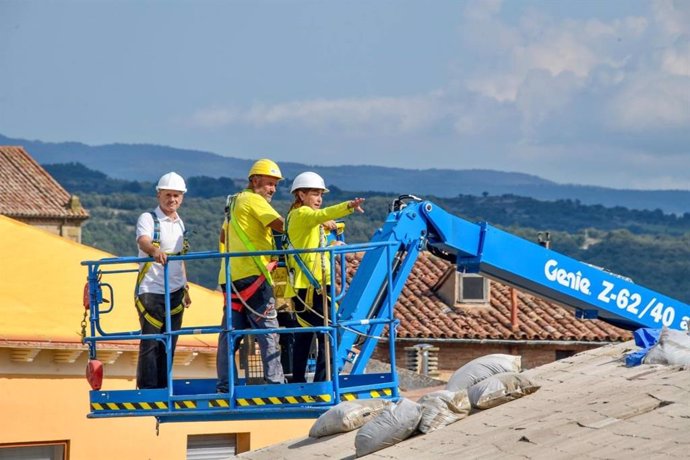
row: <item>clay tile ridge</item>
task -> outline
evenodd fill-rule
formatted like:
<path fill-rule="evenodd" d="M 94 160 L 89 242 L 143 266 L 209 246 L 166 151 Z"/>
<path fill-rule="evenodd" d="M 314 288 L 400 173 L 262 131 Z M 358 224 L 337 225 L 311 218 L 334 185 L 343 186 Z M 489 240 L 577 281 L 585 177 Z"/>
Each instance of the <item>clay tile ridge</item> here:
<path fill-rule="evenodd" d="M 88 218 L 88 213 L 78 202 L 76 197 L 72 197 L 50 174 L 34 160 L 22 146 L 0 146 L 0 214 L 11 217 L 26 218 L 63 218 L 73 220 L 84 220 Z"/>

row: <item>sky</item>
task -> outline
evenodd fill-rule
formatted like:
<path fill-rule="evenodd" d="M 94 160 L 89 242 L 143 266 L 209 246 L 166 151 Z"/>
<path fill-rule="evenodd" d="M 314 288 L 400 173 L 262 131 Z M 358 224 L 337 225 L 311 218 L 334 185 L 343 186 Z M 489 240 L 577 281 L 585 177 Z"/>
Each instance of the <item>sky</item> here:
<path fill-rule="evenodd" d="M 406 168 L 489 169 L 533 174 L 556 182 L 630 189 L 690 189 L 690 0 L 501 0 L 252 1 L 60 1 L 0 0 L 0 135 L 50 142 L 76 141 L 92 145 L 115 143 L 149 143 L 207 151 L 240 158 L 263 158 L 317 165 L 367 164 Z"/>

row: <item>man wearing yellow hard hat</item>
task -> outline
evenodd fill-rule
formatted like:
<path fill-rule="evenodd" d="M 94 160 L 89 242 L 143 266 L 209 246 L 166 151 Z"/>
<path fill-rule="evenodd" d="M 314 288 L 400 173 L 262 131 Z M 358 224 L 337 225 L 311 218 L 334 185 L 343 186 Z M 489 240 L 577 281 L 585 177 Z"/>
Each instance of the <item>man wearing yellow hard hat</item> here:
<path fill-rule="evenodd" d="M 223 252 L 246 252 L 275 250 L 272 230 L 283 232 L 284 220 L 270 204 L 278 183 L 283 177 L 278 165 L 270 159 L 260 159 L 253 164 L 248 174 L 248 185 L 246 189 L 228 198 L 225 221 L 221 230 L 220 240 Z M 232 321 L 232 329 L 261 329 L 278 328 L 278 324 L 271 272 L 275 265 L 269 256 L 248 256 L 230 258 Z M 256 336 L 260 347 L 265 383 L 284 383 L 284 376 L 280 358 L 279 334 L 262 334 Z M 228 339 L 225 331 L 219 337 L 217 360 L 218 381 L 217 392 L 228 392 L 229 372 Z M 219 283 L 226 294 L 227 274 L 223 260 L 219 274 Z M 227 312 L 224 307 L 222 327 L 227 330 Z M 238 347 L 240 339 L 236 339 L 234 350 Z"/>

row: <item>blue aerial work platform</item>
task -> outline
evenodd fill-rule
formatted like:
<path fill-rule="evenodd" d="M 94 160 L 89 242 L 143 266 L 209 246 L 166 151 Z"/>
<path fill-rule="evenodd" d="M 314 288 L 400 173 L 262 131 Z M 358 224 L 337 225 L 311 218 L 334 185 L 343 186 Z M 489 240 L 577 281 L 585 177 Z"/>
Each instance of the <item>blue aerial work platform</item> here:
<path fill-rule="evenodd" d="M 473 223 L 450 214 L 430 202 L 403 195 L 392 204 L 390 214 L 369 243 L 329 247 L 313 251 L 331 253 L 331 296 L 339 306 L 332 305 L 325 326 L 311 328 L 279 328 L 262 332 L 284 334 L 310 331 L 326 333 L 329 339 L 330 374 L 328 381 L 312 383 L 288 383 L 280 385 L 248 384 L 246 380 L 235 378 L 233 365 L 229 371 L 229 393 L 216 393 L 216 379 L 175 379 L 171 370 L 166 389 L 90 391 L 90 417 L 154 416 L 161 422 L 260 419 L 314 418 L 343 400 L 374 398 L 399 399 L 398 382 L 395 370 L 395 320 L 393 308 L 420 251 L 427 250 L 454 263 L 459 271 L 481 274 L 573 309 L 578 317 L 585 319 L 598 318 L 628 329 L 642 327 L 688 329 L 690 306 L 636 284 L 628 279 L 563 255 L 541 245 L 530 242 L 484 223 Z M 112 258 L 83 262 L 88 268 L 89 330 L 84 340 L 88 344 L 90 359 L 97 360 L 99 342 L 147 338 L 164 341 L 169 351 L 173 335 L 219 333 L 224 326 L 228 330 L 229 358 L 234 357 L 233 345 L 236 337 L 261 333 L 255 330 L 232 330 L 229 317 L 227 325 L 196 326 L 162 334 L 142 336 L 141 331 L 109 332 L 103 329 L 101 321 L 114 307 L 104 308 L 103 289 L 109 290 L 112 298 L 115 294 L 103 278 L 124 272 L 118 265 L 149 260 L 133 258 Z M 388 327 L 391 372 L 370 374 L 365 372 L 366 365 L 385 327 Z M 219 259 L 249 255 L 245 252 L 220 253 L 204 252 L 172 257 L 168 260 Z M 363 253 L 359 266 L 350 280 L 346 280 L 346 253 Z M 305 251 L 286 250 L 260 252 L 277 256 Z M 172 369 L 171 356 L 168 352 L 168 369 Z M 228 316 L 233 312 L 226 303 Z M 169 297 L 166 306 L 169 320 Z"/>

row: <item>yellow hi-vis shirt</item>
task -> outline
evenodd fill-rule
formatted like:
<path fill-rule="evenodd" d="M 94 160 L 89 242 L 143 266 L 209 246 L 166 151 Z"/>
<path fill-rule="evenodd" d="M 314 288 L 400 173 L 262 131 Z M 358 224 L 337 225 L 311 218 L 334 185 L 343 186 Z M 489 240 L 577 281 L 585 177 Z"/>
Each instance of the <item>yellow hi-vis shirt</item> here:
<path fill-rule="evenodd" d="M 297 249 L 317 248 L 321 247 L 319 226 L 326 221 L 341 218 L 352 213 L 353 209 L 348 208 L 348 201 L 322 209 L 314 209 L 308 206 L 302 206 L 289 212 L 286 222 L 288 236 L 293 247 Z M 322 282 L 321 253 L 304 253 L 299 255 L 306 266 L 312 273 L 319 284 Z M 311 284 L 293 257 L 289 257 L 289 267 L 295 271 L 294 287 L 298 289 L 309 288 Z M 329 254 L 325 252 L 326 280 L 330 284 L 330 259 Z"/>
<path fill-rule="evenodd" d="M 275 220 L 281 217 L 264 197 L 247 188 L 238 194 L 235 200 L 231 219 L 235 219 L 237 223 L 244 232 L 256 251 L 271 250 L 275 249 L 274 241 L 271 228 L 267 226 Z M 261 275 L 261 272 L 252 257 L 233 257 L 230 264 L 232 280 L 237 280 L 254 275 Z M 249 250 L 237 234 L 232 223 L 223 224 L 223 230 L 226 237 L 224 248 L 227 252 L 245 252 Z M 219 284 L 224 284 L 226 280 L 225 273 L 225 259 L 222 260 L 218 278 Z M 271 256 L 257 256 L 256 258 L 265 266 L 271 261 Z"/>

